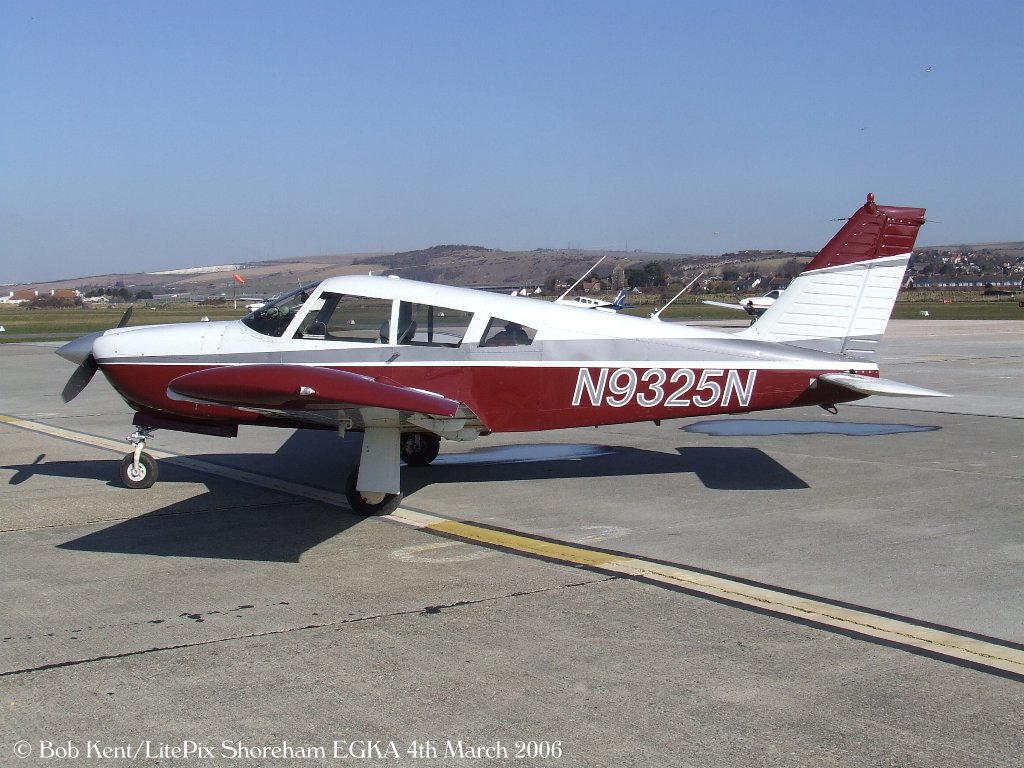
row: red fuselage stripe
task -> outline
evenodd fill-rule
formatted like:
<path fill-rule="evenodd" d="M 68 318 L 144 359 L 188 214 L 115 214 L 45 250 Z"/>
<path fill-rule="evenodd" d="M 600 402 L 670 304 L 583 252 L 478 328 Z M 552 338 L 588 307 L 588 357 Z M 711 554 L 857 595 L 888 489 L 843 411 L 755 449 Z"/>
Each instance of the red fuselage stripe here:
<path fill-rule="evenodd" d="M 608 366 L 549 367 L 543 366 L 360 366 L 354 372 L 371 377 L 384 376 L 399 385 L 426 390 L 463 403 L 476 414 L 491 432 L 515 432 L 645 421 L 764 410 L 809 405 L 830 405 L 864 397 L 840 387 L 817 381 L 819 375 L 836 369 L 751 369 Z M 192 419 L 239 423 L 282 422 L 279 415 L 269 418 L 248 409 L 170 399 L 167 394 L 168 382 L 182 375 L 215 366 L 125 364 L 103 365 L 104 373 L 124 399 L 136 409 Z M 296 412 L 294 427 L 311 426 Z M 862 372 L 877 377 L 875 370 Z"/>

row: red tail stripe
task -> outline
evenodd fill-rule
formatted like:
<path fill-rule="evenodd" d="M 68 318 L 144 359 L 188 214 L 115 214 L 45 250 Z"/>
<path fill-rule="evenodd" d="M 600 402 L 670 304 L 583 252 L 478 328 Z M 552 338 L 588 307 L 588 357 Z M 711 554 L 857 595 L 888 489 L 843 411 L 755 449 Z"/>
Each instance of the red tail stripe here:
<path fill-rule="evenodd" d="M 812 270 L 845 265 L 912 252 L 920 228 L 925 222 L 925 209 L 887 206 L 878 206 L 869 201 L 853 215 L 839 231 L 808 265 L 807 270 Z"/>

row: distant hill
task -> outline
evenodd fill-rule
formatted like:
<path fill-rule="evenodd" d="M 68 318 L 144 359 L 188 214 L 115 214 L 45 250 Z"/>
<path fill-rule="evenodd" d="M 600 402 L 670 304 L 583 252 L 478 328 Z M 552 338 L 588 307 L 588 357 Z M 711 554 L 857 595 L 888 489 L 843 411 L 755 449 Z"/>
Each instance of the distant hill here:
<path fill-rule="evenodd" d="M 660 253 L 541 249 L 530 251 L 506 251 L 471 245 L 439 245 L 425 249 L 400 253 L 340 254 L 222 265 L 211 267 L 128 274 L 110 274 L 12 286 L 11 290 L 25 288 L 43 291 L 68 288 L 125 287 L 132 291 L 147 290 L 158 296 L 201 297 L 225 294 L 229 297 L 273 295 L 302 284 L 318 281 L 330 276 L 345 274 L 388 273 L 408 278 L 466 286 L 509 287 L 541 286 L 555 277 L 577 279 L 602 257 L 607 257 L 594 274 L 607 278 L 617 264 L 626 268 L 658 260 L 670 272 L 691 268 L 697 264 L 718 261 L 720 257 Z M 242 286 L 232 279 L 234 274 L 240 274 L 247 282 Z"/>
<path fill-rule="evenodd" d="M 1024 256 L 1024 242 L 1018 241 L 1016 242 L 1003 242 L 926 246 L 919 246 L 914 250 L 919 251 L 958 252 L 986 253 L 1002 258 L 1010 263 Z"/>
<path fill-rule="evenodd" d="M 557 278 L 574 280 L 581 276 L 601 258 L 606 257 L 593 274 L 606 279 L 617 265 L 626 268 L 656 261 L 663 263 L 667 271 L 691 269 L 696 264 L 712 261 L 719 257 L 637 251 L 601 251 L 566 249 L 538 249 L 530 251 L 505 251 L 470 245 L 439 245 L 425 249 L 388 255 L 355 259 L 354 265 L 375 265 L 402 277 L 468 286 L 542 286 Z"/>
<path fill-rule="evenodd" d="M 111 274 L 1 287 L 0 294 L 25 288 L 47 292 L 56 289 L 128 288 L 133 294 L 146 289 L 159 298 L 267 297 L 339 274 L 391 273 L 405 278 L 472 287 L 532 287 L 548 285 L 556 278 L 573 282 L 604 256 L 604 261 L 592 274 L 606 280 L 618 265 L 627 271 L 655 261 L 675 281 L 694 276 L 699 270 L 714 278 L 725 272 L 753 272 L 781 274 L 792 266 L 793 258 L 805 263 L 812 253 L 793 253 L 769 250 L 754 250 L 716 255 L 701 255 L 608 250 L 540 249 L 529 251 L 505 251 L 476 245 L 452 244 L 405 252 L 337 254 L 145 273 Z M 926 246 L 918 251 L 973 251 L 993 253 L 1010 262 L 1024 254 L 1024 242 Z M 235 273 L 247 281 L 242 286 L 233 279 Z"/>

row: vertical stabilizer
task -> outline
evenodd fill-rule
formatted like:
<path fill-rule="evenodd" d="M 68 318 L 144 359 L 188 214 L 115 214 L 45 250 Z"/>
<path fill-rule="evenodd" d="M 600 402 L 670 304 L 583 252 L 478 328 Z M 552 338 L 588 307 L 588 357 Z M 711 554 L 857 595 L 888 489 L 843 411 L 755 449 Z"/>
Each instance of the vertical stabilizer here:
<path fill-rule="evenodd" d="M 786 343 L 832 353 L 847 354 L 858 359 L 872 359 L 892 311 L 925 214 L 925 209 L 875 205 L 873 195 L 869 195 L 867 203 L 853 215 L 755 324 L 735 335 L 754 340 Z"/>

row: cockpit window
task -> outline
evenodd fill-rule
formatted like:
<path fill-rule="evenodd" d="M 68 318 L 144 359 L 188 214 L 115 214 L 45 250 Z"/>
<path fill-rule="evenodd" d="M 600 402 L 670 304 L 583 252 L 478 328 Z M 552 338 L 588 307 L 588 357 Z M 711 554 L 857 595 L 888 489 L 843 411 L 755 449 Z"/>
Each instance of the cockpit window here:
<path fill-rule="evenodd" d="M 324 292 L 303 319 L 295 338 L 344 342 L 375 343 L 388 343 L 392 302 L 388 300 Z"/>
<path fill-rule="evenodd" d="M 317 341 L 455 347 L 459 347 L 473 318 L 472 313 L 462 310 L 403 301 L 398 303 L 396 329 L 391 328 L 393 300 L 323 291 L 310 300 L 317 285 L 310 285 L 267 303 L 242 319 L 247 326 L 264 335 L 281 337 L 298 314 L 302 314 L 293 338 Z"/>
<path fill-rule="evenodd" d="M 298 310 L 307 300 L 318 284 L 313 283 L 299 288 L 278 298 L 272 300 L 242 318 L 242 322 L 250 328 L 264 335 L 275 337 L 280 337 L 288 327 Z"/>

